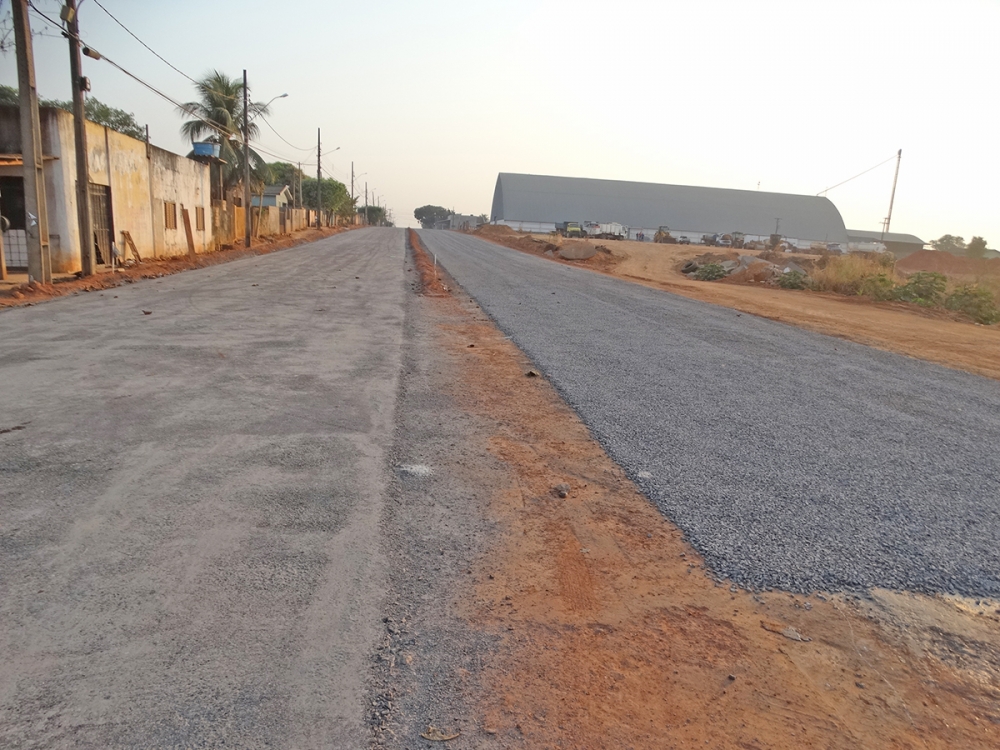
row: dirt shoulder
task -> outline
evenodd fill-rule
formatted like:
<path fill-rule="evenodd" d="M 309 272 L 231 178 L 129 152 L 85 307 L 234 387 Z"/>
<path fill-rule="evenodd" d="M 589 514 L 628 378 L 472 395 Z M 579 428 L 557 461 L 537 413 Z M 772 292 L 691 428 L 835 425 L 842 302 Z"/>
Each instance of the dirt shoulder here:
<path fill-rule="evenodd" d="M 508 468 L 504 477 L 491 473 L 484 513 L 495 531 L 448 604 L 479 637 L 498 644 L 481 662 L 475 721 L 465 724 L 451 747 L 723 747 L 728 748 L 995 747 L 1000 739 L 1000 604 L 875 592 L 867 600 L 820 593 L 809 597 L 743 591 L 714 579 L 675 526 L 661 516 L 595 443 L 582 423 L 543 378 L 527 376 L 532 364 L 487 320 L 472 301 L 458 292 L 431 300 L 443 317 L 434 341 L 440 367 L 454 372 L 450 394 L 488 434 L 483 443 L 462 445 L 465 463 L 480 454 L 490 466 L 498 459 Z M 469 675 L 457 669 L 456 681 Z"/>
<path fill-rule="evenodd" d="M 44 284 L 37 282 L 16 285 L 4 284 L 0 289 L 0 308 L 26 306 L 57 297 L 112 288 L 143 279 L 157 278 L 184 271 L 266 254 L 319 240 L 350 230 L 345 228 L 322 228 L 305 230 L 270 241 L 257 241 L 251 248 L 235 247 L 204 254 L 198 254 L 193 259 L 187 256 L 143 260 L 142 263 L 110 271 L 104 270 L 90 277 L 61 279 L 52 284 Z"/>
<path fill-rule="evenodd" d="M 558 262 L 584 267 L 651 287 L 834 336 L 1000 380 L 1000 326 L 982 326 L 961 320 L 951 313 L 891 302 L 874 302 L 866 298 L 822 293 L 697 281 L 678 272 L 680 264 L 706 251 L 703 247 L 630 242 L 608 242 L 598 243 L 609 251 L 596 253 L 591 260 L 569 261 L 545 254 L 545 241 L 511 233 L 486 230 L 477 234 L 480 238 Z M 585 244 L 577 240 L 565 240 L 563 244 Z"/>

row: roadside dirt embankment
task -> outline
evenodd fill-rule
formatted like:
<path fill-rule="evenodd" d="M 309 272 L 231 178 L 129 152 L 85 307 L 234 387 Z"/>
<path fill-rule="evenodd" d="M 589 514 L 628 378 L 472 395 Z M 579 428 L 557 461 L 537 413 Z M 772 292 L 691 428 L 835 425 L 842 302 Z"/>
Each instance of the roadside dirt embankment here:
<path fill-rule="evenodd" d="M 818 292 L 787 290 L 760 285 L 702 282 L 686 276 L 678 271 L 684 263 L 704 253 L 705 247 L 604 240 L 601 244 L 608 252 L 597 253 L 591 260 L 567 261 L 539 250 L 543 241 L 530 235 L 518 234 L 506 227 L 492 227 L 477 230 L 479 238 L 555 261 L 586 268 L 666 291 L 834 336 L 1000 380 L 1000 326 L 983 326 L 960 320 L 953 313 L 894 302 L 877 302 L 865 297 Z M 902 270 L 911 271 L 906 258 L 900 262 Z M 584 243 L 588 241 L 563 239 L 562 244 Z M 790 261 L 800 256 L 788 254 Z"/>

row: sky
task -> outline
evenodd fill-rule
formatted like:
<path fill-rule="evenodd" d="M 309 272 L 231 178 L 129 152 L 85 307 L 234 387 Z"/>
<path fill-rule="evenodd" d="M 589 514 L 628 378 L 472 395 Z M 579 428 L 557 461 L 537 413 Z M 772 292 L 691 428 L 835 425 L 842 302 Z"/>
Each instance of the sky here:
<path fill-rule="evenodd" d="M 815 194 L 903 152 L 891 228 L 930 240 L 945 234 L 983 237 L 1000 248 L 1000 91 L 996 36 L 1000 23 L 999 0 L 740 1 L 700 0 L 661 2 L 383 0 L 349 3 L 296 0 L 198 1 L 81 0 L 79 19 L 85 42 L 178 102 L 194 99 L 193 84 L 145 49 L 98 6 L 99 2 L 145 43 L 193 79 L 215 69 L 238 77 L 246 67 L 254 100 L 277 99 L 258 146 L 314 173 L 316 128 L 322 128 L 324 168 L 348 184 L 352 160 L 361 192 L 366 182 L 402 226 L 414 225 L 413 208 L 430 203 L 465 213 L 489 213 L 497 174 L 502 171 Z M 182 118 L 172 105 L 103 61 L 83 59 L 93 95 L 149 124 L 153 144 L 184 154 L 190 150 L 179 134 Z M 851 229 L 879 229 L 888 211 L 895 160 L 827 193 Z M 36 75 L 42 97 L 69 99 L 68 42 L 45 35 L 35 38 Z M 14 53 L 0 55 L 0 83 L 17 86 Z M 58 18 L 59 0 L 32 0 L 43 13 Z M 11 0 L 0 0 L 0 15 L 8 16 Z M 32 15 L 34 31 L 46 25 Z"/>

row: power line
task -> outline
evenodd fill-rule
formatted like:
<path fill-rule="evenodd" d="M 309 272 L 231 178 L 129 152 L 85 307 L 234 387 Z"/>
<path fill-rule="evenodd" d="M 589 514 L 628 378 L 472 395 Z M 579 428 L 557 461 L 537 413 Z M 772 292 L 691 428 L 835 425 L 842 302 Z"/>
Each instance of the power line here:
<path fill-rule="evenodd" d="M 296 146 L 285 139 L 271 124 L 263 114 L 258 113 L 259 116 L 277 137 L 295 150 L 304 151 L 312 151 L 312 148 L 303 148 Z"/>
<path fill-rule="evenodd" d="M 816 194 L 818 196 L 868 173 L 896 158 L 895 154 L 884 161 L 844 181 L 823 190 Z"/>
<path fill-rule="evenodd" d="M 79 36 L 73 35 L 64 30 L 65 35 L 72 37 L 86 46 L 92 54 L 88 56 L 103 60 L 176 107 L 181 111 L 198 120 L 228 138 L 240 138 L 242 134 L 238 132 L 229 130 L 215 123 L 210 121 L 132 73 L 97 50 L 85 44 Z M 297 160 L 269 150 L 257 144 L 254 150 L 287 162 L 296 162 Z M 30 8 L 43 19 L 52 24 L 61 27 L 45 14 L 37 9 L 33 3 L 29 2 Z M 313 163 L 301 162 L 307 166 L 314 166 Z M 281 136 L 275 131 L 276 135 Z"/>
<path fill-rule="evenodd" d="M 197 85 L 199 82 L 192 78 L 175 66 L 154 50 L 127 27 L 109 11 L 103 5 L 99 0 L 93 0 L 96 5 L 101 9 L 124 30 L 151 53 L 179 74 Z"/>

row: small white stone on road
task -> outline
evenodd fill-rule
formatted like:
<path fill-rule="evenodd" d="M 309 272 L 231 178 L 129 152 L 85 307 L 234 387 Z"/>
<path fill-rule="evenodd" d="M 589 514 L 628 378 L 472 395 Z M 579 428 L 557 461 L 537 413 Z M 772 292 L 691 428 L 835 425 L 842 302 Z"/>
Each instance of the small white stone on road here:
<path fill-rule="evenodd" d="M 402 464 L 397 467 L 401 473 L 417 477 L 425 477 L 429 476 L 433 473 L 431 467 L 420 464 Z"/>

